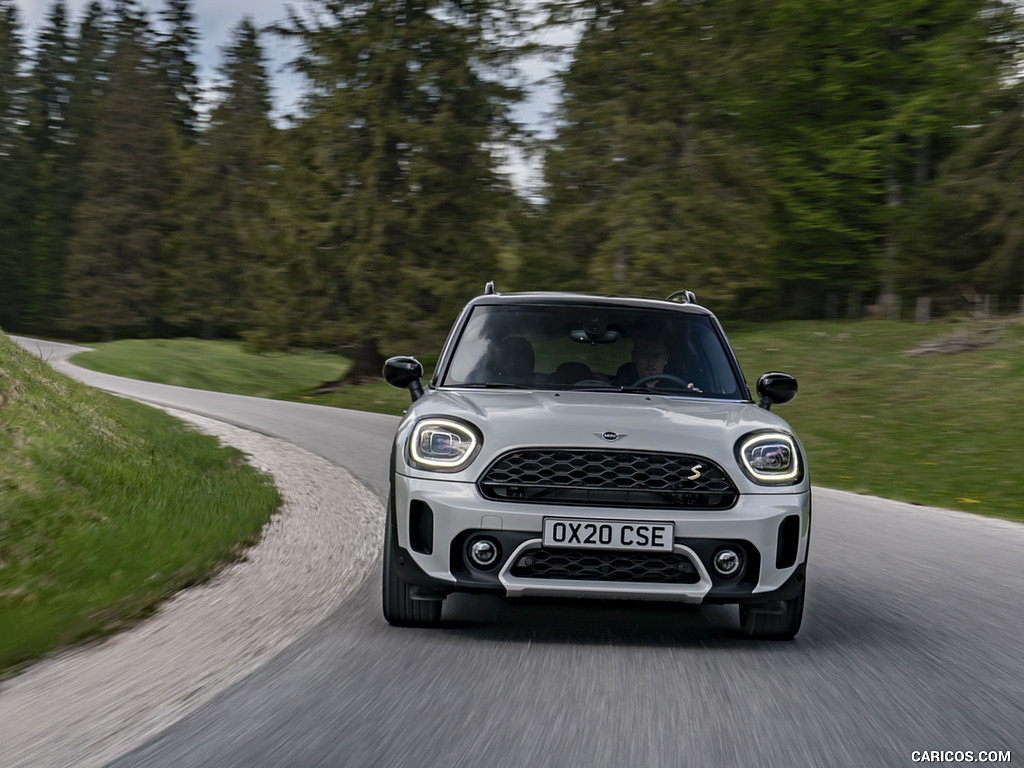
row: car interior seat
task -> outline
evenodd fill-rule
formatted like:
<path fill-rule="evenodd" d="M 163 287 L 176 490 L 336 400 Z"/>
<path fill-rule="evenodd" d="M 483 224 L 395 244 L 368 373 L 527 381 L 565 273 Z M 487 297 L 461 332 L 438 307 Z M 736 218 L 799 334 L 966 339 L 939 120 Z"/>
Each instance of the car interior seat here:
<path fill-rule="evenodd" d="M 494 371 L 499 381 L 522 385 L 529 385 L 534 383 L 534 377 L 535 353 L 532 345 L 525 337 L 513 336 L 502 340 L 499 345 L 494 366 Z"/>
<path fill-rule="evenodd" d="M 560 363 L 551 377 L 551 383 L 561 385 L 570 385 L 583 380 L 589 379 L 593 377 L 590 367 L 585 363 L 574 361 Z"/>

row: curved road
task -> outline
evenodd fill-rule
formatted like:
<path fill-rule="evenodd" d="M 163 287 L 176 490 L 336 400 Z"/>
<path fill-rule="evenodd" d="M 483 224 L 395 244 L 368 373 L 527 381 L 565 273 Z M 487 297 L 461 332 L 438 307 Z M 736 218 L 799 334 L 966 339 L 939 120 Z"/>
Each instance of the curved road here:
<path fill-rule="evenodd" d="M 377 569 L 332 615 L 269 663 L 158 736 L 112 764 L 119 767 L 390 766 L 912 766 L 914 751 L 935 750 L 1012 752 L 1015 763 L 1024 759 L 1024 525 L 817 489 L 804 629 L 791 644 L 754 643 L 738 634 L 735 607 L 684 608 L 676 605 L 450 597 L 442 630 L 391 629 L 380 616 Z M 161 386 L 72 369 L 86 383 L 132 397 L 196 412 L 292 441 L 351 471 L 381 497 L 386 493 L 387 451 L 396 418 Z M 77 348 L 22 341 L 70 373 L 60 359 Z"/>

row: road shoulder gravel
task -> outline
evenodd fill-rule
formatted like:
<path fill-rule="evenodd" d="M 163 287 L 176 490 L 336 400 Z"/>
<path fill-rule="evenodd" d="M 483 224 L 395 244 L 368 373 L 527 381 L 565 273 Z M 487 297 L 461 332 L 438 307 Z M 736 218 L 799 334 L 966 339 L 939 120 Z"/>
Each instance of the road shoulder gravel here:
<path fill-rule="evenodd" d="M 264 663 L 322 619 L 348 597 L 373 565 L 382 535 L 382 502 L 345 470 L 293 444 L 186 412 L 168 411 L 246 453 L 253 465 L 272 474 L 284 500 L 282 508 L 269 522 L 259 543 L 247 551 L 245 560 L 229 566 L 208 583 L 179 593 L 150 619 L 103 642 L 57 655 L 0 684 L 0 765 L 10 768 L 73 766 L 80 768 L 103 765 L 174 723 Z"/>

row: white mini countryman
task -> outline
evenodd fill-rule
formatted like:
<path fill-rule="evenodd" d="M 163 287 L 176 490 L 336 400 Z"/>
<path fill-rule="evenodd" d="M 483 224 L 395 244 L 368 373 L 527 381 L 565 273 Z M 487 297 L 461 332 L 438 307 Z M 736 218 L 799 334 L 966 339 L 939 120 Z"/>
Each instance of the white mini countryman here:
<path fill-rule="evenodd" d="M 429 385 L 422 386 L 423 367 L 412 357 L 390 358 L 383 375 L 392 386 L 410 389 L 413 401 L 398 428 L 394 443 L 383 559 L 383 613 L 392 625 L 438 624 L 444 598 L 451 593 L 646 599 L 738 605 L 741 629 L 754 638 L 791 639 L 802 625 L 812 497 L 803 447 L 787 423 L 769 409 L 796 396 L 796 379 L 783 373 L 766 373 L 758 380 L 755 403 L 717 318 L 684 290 L 666 300 L 562 293 L 497 294 L 489 283 L 485 293 L 469 302 L 452 327 Z"/>

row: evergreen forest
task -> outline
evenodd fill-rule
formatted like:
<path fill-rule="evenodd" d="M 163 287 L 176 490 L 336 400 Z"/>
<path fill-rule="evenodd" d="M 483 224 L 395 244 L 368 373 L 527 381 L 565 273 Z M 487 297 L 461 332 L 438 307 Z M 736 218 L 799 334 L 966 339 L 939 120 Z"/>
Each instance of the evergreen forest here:
<path fill-rule="evenodd" d="M 895 301 L 929 296 L 937 313 L 957 313 L 971 296 L 996 295 L 1015 313 L 1024 288 L 1024 128 L 1021 15 L 1014 3 L 997 0 L 568 0 L 539 5 L 518 0 L 315 0 L 282 10 L 281 21 L 265 29 L 242 17 L 223 48 L 214 87 L 200 88 L 196 64 L 199 36 L 192 0 L 166 0 L 154 11 L 133 0 L 93 1 L 77 19 L 57 0 L 29 40 L 15 0 L 0 0 L 0 327 L 7 331 L 86 341 L 136 337 L 239 338 L 256 351 L 307 348 L 341 350 L 372 371 L 385 355 L 435 349 L 463 303 L 493 279 L 500 291 L 561 289 L 663 296 L 685 287 L 722 317 L 757 320 L 859 316 Z M 529 131 L 512 118 L 525 93 L 522 60 L 557 53 L 560 98 L 543 132 Z M 275 120 L 265 45 L 275 35 L 292 39 L 299 53 L 292 65 L 304 83 L 296 114 Z M 511 146 L 530 153 L 541 173 L 537 189 L 519 190 L 502 169 Z M 572 46 L 545 52 L 540 32 L 571 29 Z"/>

